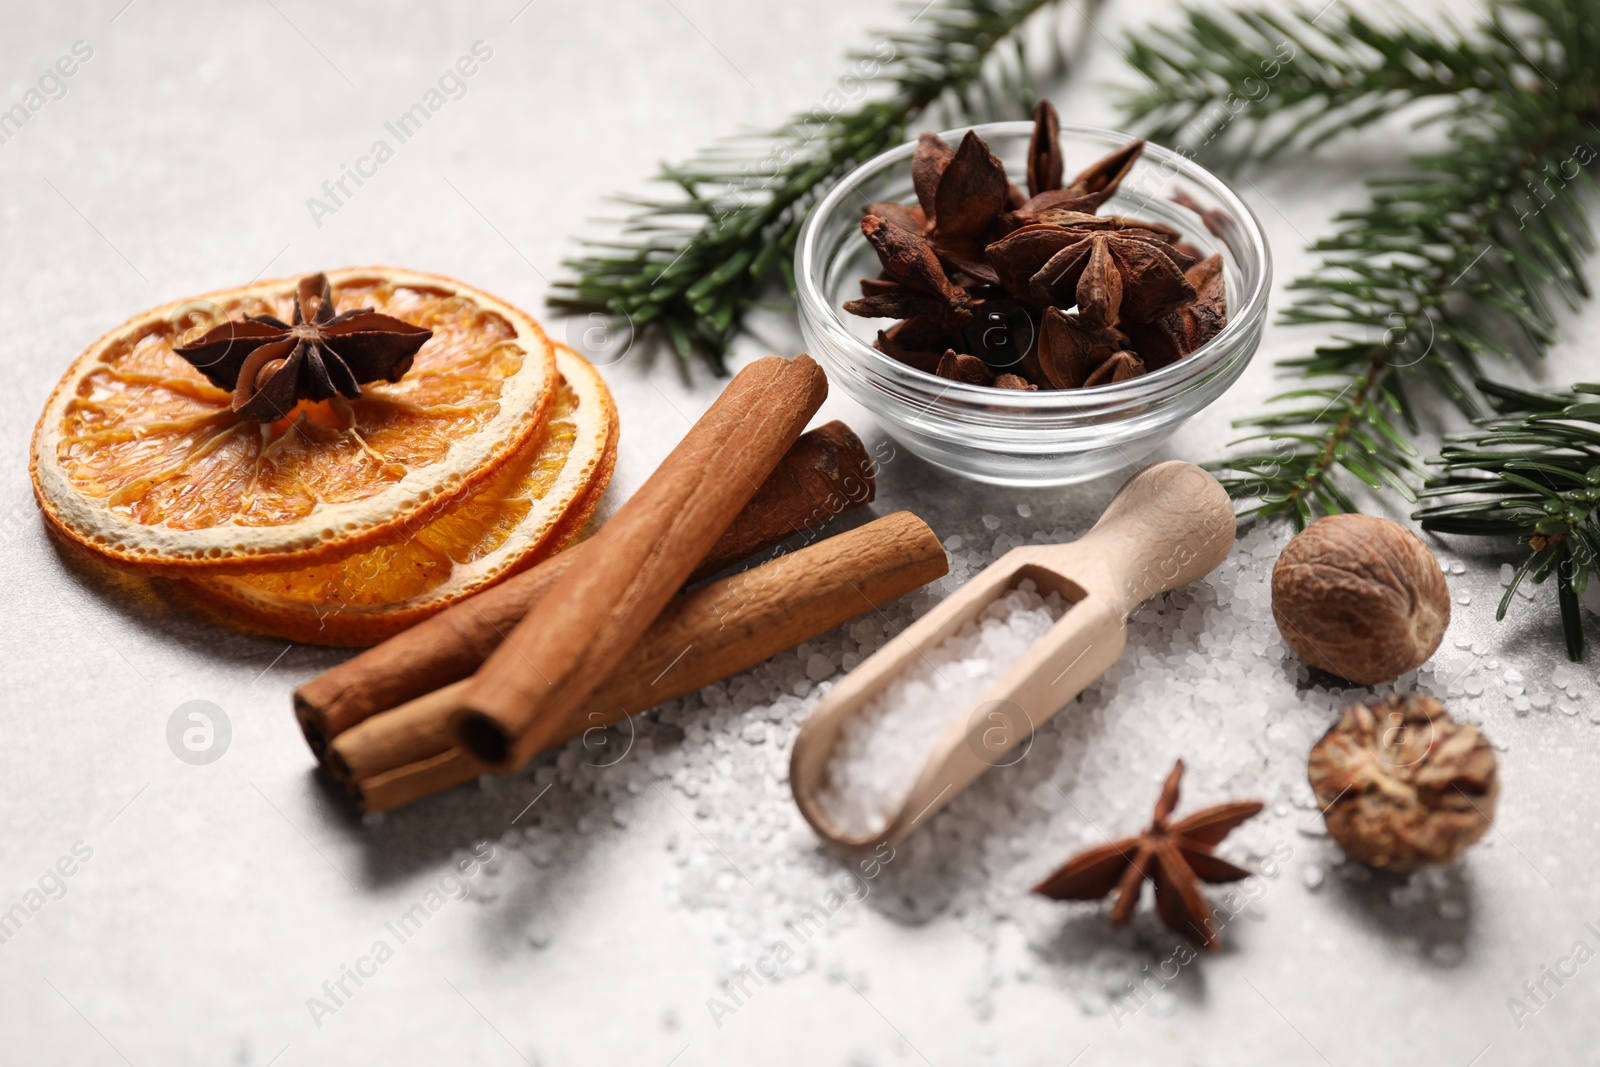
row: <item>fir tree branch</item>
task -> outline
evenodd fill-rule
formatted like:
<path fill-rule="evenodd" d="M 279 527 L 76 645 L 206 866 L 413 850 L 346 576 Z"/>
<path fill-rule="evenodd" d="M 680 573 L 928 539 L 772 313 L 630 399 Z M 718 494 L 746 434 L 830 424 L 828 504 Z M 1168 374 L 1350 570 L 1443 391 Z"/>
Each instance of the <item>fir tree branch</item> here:
<path fill-rule="evenodd" d="M 823 105 L 768 133 L 733 137 L 681 165 L 663 167 L 657 178 L 675 188 L 673 196 L 629 200 L 635 210 L 617 241 L 587 243 L 589 253 L 566 261 L 575 278 L 558 283 L 552 305 L 625 317 L 638 330 L 659 330 L 686 362 L 699 354 L 719 374 L 726 351 L 764 289 L 780 275 L 791 285 L 794 245 L 807 210 L 832 183 L 862 162 L 904 141 L 909 124 L 934 108 L 969 123 L 1025 115 L 1035 100 L 1035 72 L 1061 65 L 1059 50 L 1048 62 L 1037 56 L 1026 32 L 1032 20 L 1057 0 L 937 0 L 907 6 L 915 14 L 908 29 L 883 36 L 872 49 L 853 55 L 858 103 L 852 104 L 836 89 L 841 107 L 825 96 Z M 1091 0 L 1087 20 L 1101 1 Z"/>
<path fill-rule="evenodd" d="M 1180 27 L 1153 27 L 1129 40 L 1128 60 L 1151 84 L 1126 98 L 1125 110 L 1153 139 L 1176 146 L 1194 143 L 1214 163 L 1235 167 L 1247 161 L 1265 161 L 1289 149 L 1306 150 L 1336 136 L 1362 128 L 1404 107 L 1431 99 L 1512 90 L 1527 70 L 1510 39 L 1470 41 L 1446 18 L 1447 37 L 1411 21 L 1381 27 L 1360 15 L 1322 8 L 1320 12 L 1253 9 L 1222 15 L 1191 9 Z M 1235 128 L 1232 118 L 1247 110 L 1249 119 Z"/>
<path fill-rule="evenodd" d="M 1449 438 L 1435 464 L 1440 469 L 1420 495 L 1427 499 L 1450 498 L 1448 503 L 1431 503 L 1413 513 L 1427 531 L 1478 537 L 1515 538 L 1528 545 L 1529 554 L 1515 571 L 1495 616 L 1502 620 L 1524 579 L 1539 584 L 1555 576 L 1564 637 L 1570 659 L 1582 660 L 1585 641 L 1579 599 L 1589 581 L 1600 581 L 1600 384 L 1579 384 L 1571 392 L 1555 394 L 1514 389 L 1484 380 L 1476 384 L 1500 414 L 1479 421 L 1474 431 Z"/>
<path fill-rule="evenodd" d="M 1289 514 L 1302 524 L 1321 512 L 1354 510 L 1353 483 L 1415 499 L 1411 484 L 1423 474 L 1412 439 L 1420 430 L 1408 396 L 1413 384 L 1426 383 L 1471 416 L 1479 410 L 1472 383 L 1484 358 L 1540 355 L 1555 336 L 1552 296 L 1574 302 L 1588 294 L 1580 270 L 1592 246 L 1580 194 L 1593 184 L 1583 167 L 1594 159 L 1592 120 L 1600 94 L 1590 58 L 1579 51 L 1596 33 L 1590 24 L 1569 18 L 1573 4 L 1600 11 L 1600 0 L 1525 0 L 1515 32 L 1504 11 L 1497 10 L 1470 34 L 1437 39 L 1413 25 L 1386 29 L 1350 16 L 1321 28 L 1315 16 L 1244 12 L 1228 21 L 1192 14 L 1179 51 L 1136 53 L 1136 61 L 1158 82 L 1134 103 L 1134 110 L 1170 130 L 1192 107 L 1226 103 L 1216 82 L 1190 83 L 1203 67 L 1237 74 L 1270 54 L 1273 35 L 1291 42 L 1297 58 L 1277 72 L 1270 92 L 1233 120 L 1257 134 L 1274 121 L 1288 119 L 1298 132 L 1257 152 L 1257 157 L 1364 124 L 1378 107 L 1433 98 L 1445 100 L 1451 151 L 1413 159 L 1409 176 L 1375 182 L 1369 207 L 1339 216 L 1340 231 L 1313 246 L 1322 259 L 1317 271 L 1292 284 L 1301 295 L 1282 320 L 1338 331 L 1337 339 L 1280 364 L 1309 384 L 1273 399 L 1280 408 L 1241 423 L 1261 432 L 1244 440 L 1257 447 L 1215 465 L 1231 492 L 1258 501 L 1246 513 Z M 1306 105 L 1339 119 L 1325 128 L 1305 115 Z"/>

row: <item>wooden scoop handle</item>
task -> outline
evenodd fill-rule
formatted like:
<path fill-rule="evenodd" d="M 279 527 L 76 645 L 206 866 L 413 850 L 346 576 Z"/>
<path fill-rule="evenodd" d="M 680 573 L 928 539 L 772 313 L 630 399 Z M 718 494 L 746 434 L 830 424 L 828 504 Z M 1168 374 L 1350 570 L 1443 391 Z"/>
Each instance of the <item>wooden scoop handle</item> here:
<path fill-rule="evenodd" d="M 1125 616 L 1151 596 L 1185 585 L 1209 573 L 1225 559 L 1233 546 L 1236 520 L 1227 492 L 1213 476 L 1195 465 L 1181 461 L 1166 461 L 1142 469 L 1120 489 L 1093 528 L 1080 540 L 1058 548 L 1051 562 L 1060 564 L 1089 592 L 1102 596 Z"/>
<path fill-rule="evenodd" d="M 821 836 L 850 851 L 901 839 L 989 767 L 1014 763 L 1013 750 L 1031 738 L 1033 730 L 1096 680 L 1118 658 L 1124 646 L 1127 614 L 1143 600 L 1202 577 L 1226 558 L 1234 540 L 1235 520 L 1227 494 L 1216 480 L 1199 468 L 1177 460 L 1146 467 L 1124 485 L 1087 536 L 1067 545 L 1028 545 L 1009 552 L 859 666 L 815 707 L 797 736 L 791 763 L 791 786 L 802 813 Z M 951 710 L 951 723 L 929 749 L 929 758 L 898 813 L 876 834 L 852 837 L 833 826 L 815 798 L 827 786 L 827 767 L 844 719 L 856 713 L 905 670 L 973 619 L 990 603 L 1025 578 L 1034 580 L 1042 592 L 1056 591 L 1073 604 L 1062 618 L 971 707 Z"/>

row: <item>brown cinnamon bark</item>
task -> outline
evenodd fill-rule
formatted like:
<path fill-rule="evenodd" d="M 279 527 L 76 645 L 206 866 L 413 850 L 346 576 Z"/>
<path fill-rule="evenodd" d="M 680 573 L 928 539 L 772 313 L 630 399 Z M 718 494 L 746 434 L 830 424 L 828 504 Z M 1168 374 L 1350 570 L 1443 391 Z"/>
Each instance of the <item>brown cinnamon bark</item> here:
<path fill-rule="evenodd" d="M 501 771 L 516 769 L 560 734 L 568 717 L 612 672 L 767 478 L 827 395 L 826 375 L 807 355 L 788 360 L 770 356 L 743 369 L 649 479 L 589 542 L 582 567 L 571 567 L 486 660 L 469 685 L 454 720 L 460 745 Z"/>
<path fill-rule="evenodd" d="M 791 533 L 813 527 L 845 511 L 871 502 L 876 497 L 873 464 L 861 441 L 845 423 L 836 420 L 801 435 L 690 577 L 691 582 L 711 575 L 768 548 Z"/>
<path fill-rule="evenodd" d="M 947 573 L 946 556 L 933 530 L 910 512 L 898 512 L 674 598 L 628 654 L 609 681 L 577 708 L 546 744 L 551 748 L 741 671 L 915 589 Z M 347 784 L 364 811 L 386 811 L 477 777 L 492 769 L 457 746 L 450 719 L 469 683 L 462 681 L 375 715 L 332 740 L 326 764 Z"/>
<path fill-rule="evenodd" d="M 470 676 L 504 637 L 567 569 L 584 556 L 587 541 L 466 600 L 308 681 L 294 693 L 295 711 L 310 745 L 320 760 L 332 738 L 370 716 Z M 718 572 L 796 533 L 875 499 L 874 466 L 861 441 L 844 423 L 835 421 L 807 432 L 798 439 L 707 556 L 690 580 Z"/>

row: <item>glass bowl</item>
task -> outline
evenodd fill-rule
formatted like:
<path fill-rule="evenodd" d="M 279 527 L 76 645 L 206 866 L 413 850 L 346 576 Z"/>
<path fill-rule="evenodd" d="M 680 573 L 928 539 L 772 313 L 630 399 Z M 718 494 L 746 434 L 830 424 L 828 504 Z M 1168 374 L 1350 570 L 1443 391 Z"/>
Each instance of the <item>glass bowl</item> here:
<path fill-rule="evenodd" d="M 842 303 L 859 295 L 858 279 L 877 276 L 882 269 L 858 225 L 865 204 L 887 200 L 915 204 L 909 168 L 914 142 L 876 156 L 846 177 L 810 213 L 799 236 L 795 265 L 801 329 L 811 355 L 822 364 L 831 382 L 873 412 L 894 439 L 932 464 L 987 483 L 1023 486 L 1068 485 L 1118 470 L 1147 456 L 1186 420 L 1220 396 L 1239 377 L 1259 346 L 1271 277 L 1271 255 L 1257 218 L 1227 185 L 1206 170 L 1170 150 L 1149 144 L 1132 172 L 1099 213 L 1136 216 L 1170 225 L 1205 254 L 1223 255 L 1229 312 L 1226 328 L 1204 346 L 1171 365 L 1125 382 L 1075 390 L 1010 391 L 950 381 L 902 363 L 872 347 L 878 330 L 890 328 L 892 320 L 861 318 L 843 313 Z M 1062 125 L 1061 142 L 1068 176 L 1134 139 L 1127 134 L 1090 127 Z M 1032 122 L 1008 122 L 974 126 L 1015 180 L 1022 176 Z M 1170 199 L 1182 193 L 1206 215 Z M 967 129 L 942 134 L 954 146 Z"/>

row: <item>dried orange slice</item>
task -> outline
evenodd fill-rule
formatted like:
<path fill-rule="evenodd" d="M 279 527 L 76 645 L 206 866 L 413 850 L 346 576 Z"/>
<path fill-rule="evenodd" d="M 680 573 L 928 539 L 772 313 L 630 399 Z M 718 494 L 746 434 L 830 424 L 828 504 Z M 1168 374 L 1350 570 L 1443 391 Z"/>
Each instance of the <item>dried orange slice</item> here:
<path fill-rule="evenodd" d="M 544 428 L 469 497 L 425 524 L 356 553 L 299 570 L 197 579 L 183 583 L 183 588 L 219 617 L 288 639 L 318 644 L 363 645 L 375 643 L 508 575 L 561 550 L 582 530 L 610 479 L 615 460 L 618 428 L 617 411 L 604 381 L 589 363 L 570 349 L 556 345 L 557 389 Z"/>
<path fill-rule="evenodd" d="M 30 468 L 37 499 L 50 525 L 71 540 L 145 573 L 222 574 L 301 566 L 357 550 L 422 522 L 472 490 L 519 450 L 540 426 L 556 385 L 554 348 L 533 319 L 488 294 L 450 279 L 384 267 L 329 272 L 339 310 L 367 307 L 434 332 L 401 380 L 362 385 L 360 398 L 302 402 L 277 423 L 254 423 L 231 412 L 229 392 L 214 385 L 173 351 L 173 345 L 225 320 L 264 314 L 290 319 L 296 279 L 264 282 L 154 309 L 109 332 L 79 356 L 55 389 L 35 430 Z"/>

